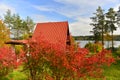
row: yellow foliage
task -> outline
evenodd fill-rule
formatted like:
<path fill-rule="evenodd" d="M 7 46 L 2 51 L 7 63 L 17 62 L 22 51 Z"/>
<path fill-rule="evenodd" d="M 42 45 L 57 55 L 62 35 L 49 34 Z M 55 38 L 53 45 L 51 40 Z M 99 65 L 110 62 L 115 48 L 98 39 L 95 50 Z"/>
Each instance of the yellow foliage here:
<path fill-rule="evenodd" d="M 104 37 L 104 40 L 111 41 L 109 40 L 113 40 L 112 39 L 111 35 L 107 33 Z"/>
<path fill-rule="evenodd" d="M 2 21 L 0 19 L 0 47 L 4 46 L 6 41 L 9 41 L 10 39 L 10 30 L 7 28 L 6 27 Z"/>

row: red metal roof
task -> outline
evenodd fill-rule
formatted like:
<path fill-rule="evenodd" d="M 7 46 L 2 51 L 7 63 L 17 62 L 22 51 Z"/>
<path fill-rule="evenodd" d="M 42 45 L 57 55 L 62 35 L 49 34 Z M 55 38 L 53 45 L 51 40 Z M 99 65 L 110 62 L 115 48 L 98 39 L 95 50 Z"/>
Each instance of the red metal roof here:
<path fill-rule="evenodd" d="M 44 40 L 50 43 L 55 44 L 62 44 L 58 47 L 65 49 L 66 49 L 67 35 L 67 34 L 69 30 L 68 26 L 68 22 L 50 22 L 46 23 L 38 23 L 35 29 L 34 33 L 32 37 L 32 39 L 35 39 L 35 41 L 37 37 L 38 39 L 38 37 L 42 40 Z"/>

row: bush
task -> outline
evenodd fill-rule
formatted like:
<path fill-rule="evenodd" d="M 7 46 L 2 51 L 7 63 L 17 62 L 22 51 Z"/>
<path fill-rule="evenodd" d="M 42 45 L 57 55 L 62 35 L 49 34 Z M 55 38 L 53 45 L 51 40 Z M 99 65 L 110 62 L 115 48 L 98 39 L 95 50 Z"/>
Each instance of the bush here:
<path fill-rule="evenodd" d="M 115 48 L 117 49 L 113 52 L 116 53 L 116 55 L 120 57 L 120 46 L 117 48 Z"/>
<path fill-rule="evenodd" d="M 98 43 L 93 43 L 89 42 L 85 45 L 85 49 L 86 48 L 93 54 L 100 52 L 101 52 L 103 47 L 102 44 L 97 42 Z"/>
<path fill-rule="evenodd" d="M 16 55 L 19 55 L 20 54 L 22 49 L 23 49 L 23 45 L 15 45 L 14 48 Z"/>
<path fill-rule="evenodd" d="M 4 77 L 5 76 L 15 68 L 19 65 L 19 60 L 18 62 L 17 57 L 13 50 L 14 49 L 12 49 L 9 47 L 4 47 L 0 48 L 0 78 Z"/>
<path fill-rule="evenodd" d="M 77 50 L 75 46 L 74 48 L 74 45 L 69 46 L 67 51 L 60 50 L 59 47 L 61 45 L 57 44 L 51 44 L 47 42 L 36 42 L 30 41 L 28 49 L 25 49 L 28 51 L 25 51 L 21 54 L 24 55 L 23 61 L 24 59 L 24 70 L 28 71 L 30 73 L 28 74 L 27 74 L 30 80 L 39 80 L 44 79 L 49 80 L 72 79 L 78 80 L 80 78 L 85 78 L 89 76 L 90 77 L 96 77 L 94 78 L 102 77 L 102 70 L 103 72 L 102 66 L 105 65 L 112 65 L 110 64 L 114 62 L 114 60 L 112 56 L 110 51 L 106 50 L 101 51 L 94 55 L 90 56 L 87 55 L 89 55 L 89 51 L 87 49 L 83 48 L 79 48 L 78 46 Z"/>

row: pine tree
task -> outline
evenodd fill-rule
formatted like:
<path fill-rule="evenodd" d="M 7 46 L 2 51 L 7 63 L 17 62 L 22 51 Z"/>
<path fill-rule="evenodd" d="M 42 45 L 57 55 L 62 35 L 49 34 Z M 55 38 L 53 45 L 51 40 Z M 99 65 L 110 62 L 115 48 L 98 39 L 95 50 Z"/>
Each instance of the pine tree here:
<path fill-rule="evenodd" d="M 113 8 L 110 8 L 106 14 L 106 19 L 107 17 L 106 24 L 106 28 L 108 32 L 111 32 L 112 38 L 112 50 L 114 48 L 114 44 L 113 39 L 114 41 L 113 37 L 114 39 L 113 32 L 118 28 L 115 26 L 116 20 L 116 14 Z"/>
<path fill-rule="evenodd" d="M 90 24 L 93 26 L 93 30 L 91 31 L 94 35 L 95 42 L 96 42 L 102 39 L 102 43 L 104 46 L 104 29 L 105 19 L 103 11 L 101 7 L 99 6 L 97 10 L 96 8 L 96 13 L 93 14 L 96 16 L 92 17 L 91 18 L 93 22 L 93 23 Z"/>

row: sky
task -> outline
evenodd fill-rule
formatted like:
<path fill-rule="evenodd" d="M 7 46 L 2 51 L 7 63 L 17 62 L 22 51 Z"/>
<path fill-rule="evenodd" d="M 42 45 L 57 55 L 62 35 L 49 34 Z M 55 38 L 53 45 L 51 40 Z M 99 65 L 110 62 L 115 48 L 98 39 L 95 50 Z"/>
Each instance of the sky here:
<path fill-rule="evenodd" d="M 74 36 L 80 36 L 93 35 L 89 32 L 91 31 L 93 27 L 91 26 L 90 25 L 91 22 L 90 17 L 94 16 L 93 13 L 95 13 L 98 6 L 101 6 L 104 11 L 107 12 L 109 8 L 114 8 L 115 12 L 116 10 L 117 12 L 120 5 L 120 0 L 0 0 L 0 19 L 4 18 L 3 17 L 3 16 L 8 9 L 10 9 L 12 13 L 16 13 L 18 14 L 24 19 L 28 16 L 30 16 L 33 20 L 35 23 L 50 22 L 64 21 L 68 21 L 69 25 L 70 33 Z M 120 34 L 120 28 L 117 28 L 117 31 L 113 34 Z"/>

